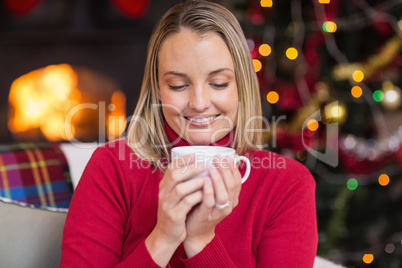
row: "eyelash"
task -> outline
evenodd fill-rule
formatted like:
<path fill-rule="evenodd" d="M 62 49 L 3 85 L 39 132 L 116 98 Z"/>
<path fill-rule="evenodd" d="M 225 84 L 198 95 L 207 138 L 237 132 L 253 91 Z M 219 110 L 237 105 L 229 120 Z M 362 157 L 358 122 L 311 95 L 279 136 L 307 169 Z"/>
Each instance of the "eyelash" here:
<path fill-rule="evenodd" d="M 229 83 L 224 83 L 220 84 L 209 84 L 213 87 L 217 89 L 223 89 L 228 87 L 229 85 Z M 170 85 L 169 84 L 169 88 L 172 90 L 174 90 L 178 91 L 184 89 L 187 85 L 174 86 Z"/>
<path fill-rule="evenodd" d="M 220 84 L 212 84 L 212 86 L 218 89 L 223 89 L 228 87 L 229 85 L 229 83 L 224 83 Z"/>
<path fill-rule="evenodd" d="M 169 88 L 172 90 L 179 90 L 184 89 L 187 85 L 173 86 L 169 85 Z"/>

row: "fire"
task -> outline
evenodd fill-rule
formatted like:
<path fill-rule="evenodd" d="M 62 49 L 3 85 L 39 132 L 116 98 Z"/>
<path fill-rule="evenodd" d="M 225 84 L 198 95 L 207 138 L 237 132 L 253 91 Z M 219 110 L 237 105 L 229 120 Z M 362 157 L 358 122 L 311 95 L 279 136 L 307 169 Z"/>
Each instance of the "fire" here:
<path fill-rule="evenodd" d="M 71 120 L 66 120 L 66 116 L 72 108 L 84 102 L 89 103 L 95 103 L 102 100 L 96 98 L 95 93 L 85 93 L 80 87 L 80 73 L 67 64 L 61 64 L 59 65 L 51 65 L 41 69 L 35 70 L 16 79 L 11 86 L 9 97 L 10 111 L 9 115 L 8 128 L 14 135 L 18 139 L 24 138 L 30 140 L 35 139 L 32 135 L 32 131 L 39 130 L 47 140 L 54 141 L 67 140 L 71 138 L 66 136 L 66 133 L 71 133 L 79 136 L 79 129 L 85 125 L 85 131 L 80 132 L 87 132 L 89 128 L 98 133 L 100 131 L 98 127 L 97 122 L 92 125 L 88 126 L 88 122 L 103 120 L 88 120 L 88 118 L 94 118 L 99 115 L 99 111 L 89 110 L 79 110 Z M 115 106 L 114 110 L 106 114 L 109 120 L 104 119 L 106 122 L 108 138 L 116 138 L 124 131 L 125 125 L 125 97 L 123 92 L 113 89 L 113 94 L 109 95 L 109 99 L 105 101 Z M 88 70 L 82 73 L 86 82 L 82 85 L 88 84 Z M 90 86 L 93 88 L 99 87 L 93 82 Z M 97 81 L 98 77 L 93 77 L 90 81 Z"/>

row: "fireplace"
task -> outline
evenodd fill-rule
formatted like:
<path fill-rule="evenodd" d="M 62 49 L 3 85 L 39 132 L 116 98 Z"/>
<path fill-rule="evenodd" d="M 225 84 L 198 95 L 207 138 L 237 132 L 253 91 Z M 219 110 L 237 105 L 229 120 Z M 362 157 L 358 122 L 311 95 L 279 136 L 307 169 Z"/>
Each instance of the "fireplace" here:
<path fill-rule="evenodd" d="M 150 0 L 148 10 L 141 18 L 129 18 L 106 0 L 84 0 L 80 1 L 58 0 L 43 0 L 29 13 L 22 16 L 16 16 L 9 13 L 2 4 L 0 8 L 0 142 L 7 143 L 20 141 L 59 141 L 64 139 L 48 137 L 34 128 L 28 135 L 15 134 L 14 129 L 9 130 L 8 125 L 10 114 L 9 95 L 14 81 L 25 75 L 54 66 L 69 66 L 82 78 L 84 74 L 92 74 L 92 77 L 101 77 L 107 82 L 98 84 L 93 91 L 93 99 L 84 101 L 98 106 L 98 110 L 93 109 L 97 114 L 92 114 L 91 119 L 98 117 L 102 109 L 111 116 L 105 119 L 104 134 L 100 133 L 102 127 L 97 126 L 99 133 L 75 136 L 78 141 L 97 141 L 103 134 L 107 139 L 113 139 L 120 130 L 126 116 L 131 116 L 138 98 L 146 59 L 146 50 L 152 29 L 156 22 L 167 9 L 179 1 Z M 115 125 L 114 135 L 108 128 L 110 124 Z M 106 84 L 114 85 L 114 89 L 107 89 Z M 112 103 L 112 99 L 121 103 Z"/>

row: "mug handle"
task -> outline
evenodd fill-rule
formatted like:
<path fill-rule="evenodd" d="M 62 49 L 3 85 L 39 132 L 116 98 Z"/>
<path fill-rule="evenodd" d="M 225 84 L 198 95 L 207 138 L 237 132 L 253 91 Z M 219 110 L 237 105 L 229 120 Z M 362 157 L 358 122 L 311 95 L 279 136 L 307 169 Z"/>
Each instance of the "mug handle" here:
<path fill-rule="evenodd" d="M 248 158 L 244 156 L 236 156 L 235 159 L 235 163 L 237 163 L 239 161 L 243 161 L 245 162 L 247 167 L 246 168 L 245 174 L 243 176 L 241 180 L 242 185 L 248 178 L 250 174 L 251 168 L 251 164 Z"/>

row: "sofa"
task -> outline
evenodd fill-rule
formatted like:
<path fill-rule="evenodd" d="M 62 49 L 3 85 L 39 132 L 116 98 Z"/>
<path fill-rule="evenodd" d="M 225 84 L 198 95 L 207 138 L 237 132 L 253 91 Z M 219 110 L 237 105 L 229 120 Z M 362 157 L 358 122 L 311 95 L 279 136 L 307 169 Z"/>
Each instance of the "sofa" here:
<path fill-rule="evenodd" d="M 40 143 L 36 144 L 27 143 L 0 146 L 0 268 L 51 268 L 60 266 L 62 232 L 68 209 L 69 202 L 86 164 L 93 152 L 100 145 L 96 143 L 81 143 L 77 144 L 67 143 Z M 343 267 L 318 256 L 315 261 L 314 268 L 330 268 Z"/>

